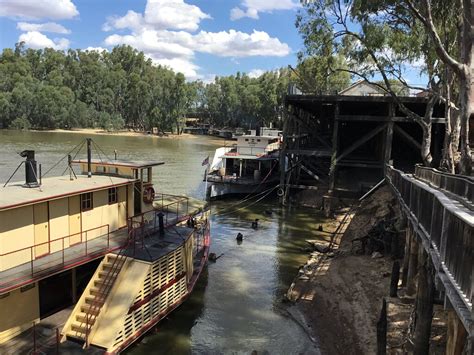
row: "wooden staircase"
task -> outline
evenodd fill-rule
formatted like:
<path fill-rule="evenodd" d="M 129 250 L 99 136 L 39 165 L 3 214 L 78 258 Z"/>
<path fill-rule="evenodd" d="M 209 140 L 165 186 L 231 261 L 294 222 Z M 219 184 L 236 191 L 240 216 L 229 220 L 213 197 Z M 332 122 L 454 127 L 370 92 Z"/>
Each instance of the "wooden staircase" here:
<path fill-rule="evenodd" d="M 108 254 L 99 266 L 76 306 L 71 316 L 63 329 L 63 340 L 67 339 L 84 343 L 84 348 L 90 344 L 90 335 L 99 316 L 102 308 L 125 262 L 126 258 L 123 254 Z"/>

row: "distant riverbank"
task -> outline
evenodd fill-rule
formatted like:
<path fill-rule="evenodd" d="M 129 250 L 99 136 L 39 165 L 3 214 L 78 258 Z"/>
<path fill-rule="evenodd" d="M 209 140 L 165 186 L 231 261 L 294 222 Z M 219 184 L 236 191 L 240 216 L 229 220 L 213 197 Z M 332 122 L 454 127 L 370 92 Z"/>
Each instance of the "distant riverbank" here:
<path fill-rule="evenodd" d="M 144 132 L 140 132 L 125 130 L 113 131 L 109 131 L 100 129 L 88 128 L 75 128 L 70 130 L 64 129 L 48 129 L 44 130 L 40 129 L 39 130 L 31 129 L 27 131 L 34 132 L 63 133 L 90 135 L 113 136 L 136 137 L 149 137 L 159 139 L 159 138 L 175 140 L 183 140 L 196 139 L 200 137 L 207 137 L 206 143 L 218 146 L 223 146 L 225 141 L 224 139 L 218 137 L 210 136 L 197 135 L 185 133 L 179 135 L 173 134 L 155 135 L 150 133 Z"/>

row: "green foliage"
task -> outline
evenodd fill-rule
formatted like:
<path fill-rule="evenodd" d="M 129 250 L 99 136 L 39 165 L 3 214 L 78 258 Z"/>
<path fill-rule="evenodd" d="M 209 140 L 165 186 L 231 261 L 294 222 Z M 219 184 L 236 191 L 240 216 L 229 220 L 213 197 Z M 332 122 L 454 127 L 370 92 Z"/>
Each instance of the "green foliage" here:
<path fill-rule="evenodd" d="M 240 73 L 225 77 L 216 77 L 212 83 L 206 84 L 200 81 L 187 82 L 184 75 L 161 66 L 156 66 L 140 52 L 129 46 L 117 46 L 110 52 L 83 51 L 79 50 L 57 51 L 49 48 L 42 50 L 26 49 L 23 43 L 18 43 L 14 49 L 6 48 L 0 55 L 0 127 L 39 128 L 58 128 L 71 129 L 77 127 L 99 127 L 106 130 L 115 130 L 125 128 L 144 131 L 156 126 L 160 130 L 182 133 L 184 117 L 196 115 L 217 126 L 251 126 L 278 123 L 282 115 L 283 98 L 288 86 L 289 74 L 287 69 L 267 72 L 255 79 Z"/>
<path fill-rule="evenodd" d="M 10 126 L 12 129 L 23 130 L 27 130 L 31 128 L 31 123 L 23 116 L 21 117 L 19 117 L 12 121 Z"/>

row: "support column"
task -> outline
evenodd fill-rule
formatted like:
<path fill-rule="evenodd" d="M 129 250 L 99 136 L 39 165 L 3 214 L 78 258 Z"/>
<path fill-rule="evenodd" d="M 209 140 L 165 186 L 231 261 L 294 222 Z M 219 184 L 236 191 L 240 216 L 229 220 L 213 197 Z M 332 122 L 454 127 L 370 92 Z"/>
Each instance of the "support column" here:
<path fill-rule="evenodd" d="M 429 354 L 431 328 L 435 290 L 434 279 L 434 274 L 432 265 L 427 253 L 423 250 L 421 255 L 418 279 L 418 283 L 415 304 L 415 318 L 416 316 L 414 335 L 414 355 L 422 355 Z"/>
<path fill-rule="evenodd" d="M 329 191 L 331 194 L 335 187 L 335 183 L 337 171 L 336 162 L 338 153 L 339 143 L 339 104 L 340 103 L 336 103 L 335 106 L 334 120 L 333 125 L 332 148 L 331 162 L 329 174 Z"/>
<path fill-rule="evenodd" d="M 409 226 L 410 230 L 411 240 L 410 245 L 409 262 L 407 274 L 407 283 L 406 281 L 407 286 L 406 291 L 407 295 L 413 295 L 416 290 L 416 285 L 415 278 L 418 271 L 418 243 L 416 235 L 413 231 L 411 226 Z"/>
<path fill-rule="evenodd" d="M 285 190 L 286 170 L 287 170 L 286 161 L 286 151 L 289 137 L 288 136 L 288 120 L 290 120 L 290 113 L 288 107 L 287 111 L 284 111 L 283 130 L 283 140 L 281 146 L 280 158 L 279 159 L 280 177 L 279 192 Z M 285 197 L 283 193 L 280 197 L 280 204 L 285 204 Z"/>
<path fill-rule="evenodd" d="M 410 249 L 411 243 L 411 231 L 409 226 L 406 221 L 406 216 L 402 215 L 403 220 L 403 224 L 402 224 L 405 228 L 405 244 L 403 260 L 402 266 L 401 285 L 403 287 L 405 287 L 407 283 L 408 270 L 409 264 Z"/>
<path fill-rule="evenodd" d="M 70 271 L 72 271 L 72 275 L 71 279 L 72 279 L 71 285 L 72 289 L 72 303 L 75 304 L 76 304 L 78 300 L 77 297 L 77 285 L 76 268 L 74 268 Z"/>
<path fill-rule="evenodd" d="M 387 126 L 386 131 L 385 142 L 384 161 L 384 165 L 383 169 L 384 175 L 385 177 L 386 167 L 386 166 L 389 162 L 391 158 L 392 144 L 393 136 L 393 132 L 394 122 L 390 121 Z M 394 105 L 390 104 L 390 108 Z M 393 111 L 392 109 L 389 111 Z M 392 117 L 391 115 L 390 118 Z"/>
<path fill-rule="evenodd" d="M 461 355 L 466 345 L 467 337 L 467 332 L 463 324 L 457 315 L 455 311 L 451 309 L 448 311 L 447 332 L 447 336 L 446 355 Z"/>

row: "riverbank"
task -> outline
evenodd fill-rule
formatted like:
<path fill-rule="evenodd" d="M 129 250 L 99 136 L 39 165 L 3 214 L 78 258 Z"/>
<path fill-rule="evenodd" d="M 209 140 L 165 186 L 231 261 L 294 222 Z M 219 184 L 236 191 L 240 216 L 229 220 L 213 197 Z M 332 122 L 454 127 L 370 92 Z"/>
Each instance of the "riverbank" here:
<path fill-rule="evenodd" d="M 376 324 L 380 313 L 382 298 L 388 295 L 391 269 L 393 261 L 390 257 L 372 253 L 368 255 L 360 251 L 361 244 L 358 238 L 365 237 L 378 221 L 397 218 L 396 200 L 386 185 L 362 202 L 360 206 L 352 209 L 347 208 L 337 212 L 336 219 L 340 222 L 337 229 L 323 231 L 320 239 L 308 242 L 313 244 L 314 249 L 306 265 L 304 265 L 295 279 L 287 294 L 288 299 L 294 303 L 290 308 L 292 312 L 304 315 L 305 322 L 318 341 L 322 354 L 340 354 L 348 351 L 352 354 L 376 353 Z"/>
<path fill-rule="evenodd" d="M 157 135 L 152 134 L 145 132 L 139 132 L 126 130 L 114 131 L 109 131 L 97 129 L 89 128 L 75 128 L 70 130 L 63 129 L 43 130 L 31 130 L 29 131 L 36 132 L 63 133 L 75 134 L 90 135 L 112 136 L 135 137 L 148 137 L 158 139 L 183 140 L 197 139 L 201 137 L 206 137 L 208 143 L 215 145 L 224 145 L 224 139 L 216 137 L 210 136 L 195 135 L 187 133 L 183 133 L 179 135 L 175 134 Z"/>

